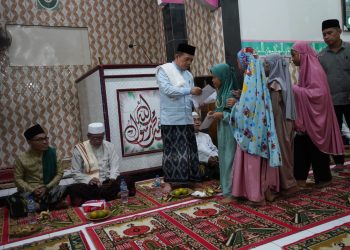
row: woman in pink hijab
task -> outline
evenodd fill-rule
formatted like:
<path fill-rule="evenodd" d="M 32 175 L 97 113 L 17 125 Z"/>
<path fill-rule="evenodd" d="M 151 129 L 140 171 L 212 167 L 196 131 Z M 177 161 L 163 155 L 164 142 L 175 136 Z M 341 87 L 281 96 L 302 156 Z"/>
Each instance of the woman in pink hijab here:
<path fill-rule="evenodd" d="M 315 51 L 305 42 L 298 42 L 293 45 L 291 52 L 293 62 L 296 66 L 300 66 L 299 71 L 299 82 L 293 88 L 297 113 L 297 118 L 295 121 L 295 129 L 297 133 L 294 146 L 294 175 L 300 186 L 305 186 L 310 166 L 312 166 L 316 185 L 322 187 L 331 183 L 332 176 L 330 171 L 329 162 L 329 155 L 340 155 L 344 153 L 344 148 L 336 116 L 334 110 L 326 75 L 318 59 Z"/>

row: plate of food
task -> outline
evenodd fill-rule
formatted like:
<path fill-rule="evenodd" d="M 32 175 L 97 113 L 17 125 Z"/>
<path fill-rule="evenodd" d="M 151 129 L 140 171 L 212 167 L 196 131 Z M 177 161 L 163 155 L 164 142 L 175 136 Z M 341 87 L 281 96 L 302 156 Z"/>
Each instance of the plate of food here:
<path fill-rule="evenodd" d="M 209 198 L 214 196 L 215 195 L 215 191 L 211 188 L 206 188 L 208 189 L 201 190 L 197 190 L 191 193 L 193 194 L 190 194 L 194 197 L 199 198 Z"/>
<path fill-rule="evenodd" d="M 27 225 L 20 225 L 20 227 L 16 228 L 14 231 L 10 232 L 10 235 L 14 237 L 23 237 L 28 236 L 40 231 L 42 228 L 42 226 L 38 224 L 31 224 Z"/>
<path fill-rule="evenodd" d="M 176 189 L 171 191 L 170 194 L 173 197 L 177 198 L 181 198 L 189 196 L 194 191 L 188 188 L 178 188 Z"/>
<path fill-rule="evenodd" d="M 112 215 L 111 211 L 107 209 L 102 209 L 104 210 L 95 210 L 86 214 L 85 213 L 85 217 L 89 220 L 94 221 L 99 221 L 104 220 L 108 218 Z"/>

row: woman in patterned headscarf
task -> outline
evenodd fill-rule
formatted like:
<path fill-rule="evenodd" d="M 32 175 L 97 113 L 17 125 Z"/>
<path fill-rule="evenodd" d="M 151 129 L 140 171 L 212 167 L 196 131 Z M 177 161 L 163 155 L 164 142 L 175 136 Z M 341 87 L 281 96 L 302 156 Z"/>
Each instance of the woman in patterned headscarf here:
<path fill-rule="evenodd" d="M 237 83 L 233 69 L 228 64 L 217 64 L 210 69 L 213 79 L 212 79 L 214 86 L 217 90 L 216 108 L 215 112 L 209 112 L 208 116 L 213 118 L 218 121 L 217 131 L 220 174 L 220 183 L 224 196 L 231 196 L 231 186 L 232 182 L 231 175 L 233 160 L 236 147 L 236 143 L 230 129 L 229 121 L 230 119 L 231 108 L 234 102 L 232 91 L 237 88 Z"/>
<path fill-rule="evenodd" d="M 244 48 L 238 54 L 238 62 L 240 67 L 244 72 L 244 79 L 241 97 L 238 103 L 232 108 L 231 119 L 234 136 L 237 142 L 237 147 L 233 169 L 233 176 L 232 195 L 238 197 L 245 197 L 252 202 L 257 205 L 265 204 L 265 199 L 272 200 L 271 189 L 274 188 L 278 192 L 279 184 L 278 168 L 281 164 L 281 158 L 279 144 L 276 133 L 270 95 L 267 86 L 263 66 L 252 48 Z"/>
<path fill-rule="evenodd" d="M 294 137 L 293 122 L 296 118 L 296 114 L 294 98 L 292 87 L 290 74 L 288 65 L 290 64 L 279 54 L 271 54 L 265 57 L 264 68 L 268 78 L 267 82 L 270 93 L 275 124 L 281 150 L 282 164 L 279 172 L 281 192 L 282 195 L 289 195 L 295 193 L 298 189 L 297 183 L 294 177 L 294 155 L 293 151 L 294 147 Z"/>

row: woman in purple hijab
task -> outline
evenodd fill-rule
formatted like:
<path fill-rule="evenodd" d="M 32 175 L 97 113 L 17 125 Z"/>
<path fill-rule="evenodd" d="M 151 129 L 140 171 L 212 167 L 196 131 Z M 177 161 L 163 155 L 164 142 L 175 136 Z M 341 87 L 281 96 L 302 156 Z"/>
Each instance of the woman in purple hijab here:
<path fill-rule="evenodd" d="M 295 123 L 295 129 L 297 133 L 294 146 L 294 175 L 300 186 L 305 186 L 310 167 L 311 165 L 313 170 L 316 185 L 322 187 L 331 183 L 332 176 L 330 171 L 329 162 L 329 155 L 340 155 L 344 153 L 344 148 L 333 106 L 332 100 L 326 75 L 318 59 L 315 51 L 311 48 L 307 42 L 298 42 L 293 45 L 291 52 L 293 62 L 296 66 L 300 66 L 299 71 L 299 83 L 293 86 L 297 116 Z"/>

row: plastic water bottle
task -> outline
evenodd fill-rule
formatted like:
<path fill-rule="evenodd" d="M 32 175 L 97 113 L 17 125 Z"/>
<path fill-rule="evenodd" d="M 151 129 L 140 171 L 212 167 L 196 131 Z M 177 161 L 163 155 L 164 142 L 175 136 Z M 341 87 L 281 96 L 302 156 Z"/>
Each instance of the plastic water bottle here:
<path fill-rule="evenodd" d="M 160 175 L 156 175 L 155 182 L 154 180 L 154 185 L 155 187 L 160 188 L 161 186 L 161 180 L 159 176 Z"/>
<path fill-rule="evenodd" d="M 32 196 L 30 195 L 28 195 L 27 200 L 27 210 L 28 214 L 27 214 L 29 222 L 29 224 L 35 224 L 36 222 L 36 207 L 35 202 Z"/>
<path fill-rule="evenodd" d="M 128 196 L 129 192 L 127 186 L 127 185 L 124 179 L 121 179 L 120 188 L 121 203 L 123 204 L 127 204 L 128 202 Z"/>
<path fill-rule="evenodd" d="M 156 177 L 154 183 L 155 190 L 155 194 L 159 200 L 160 199 L 161 199 L 162 194 L 161 189 L 161 180 L 159 176 L 160 175 L 156 175 Z"/>

